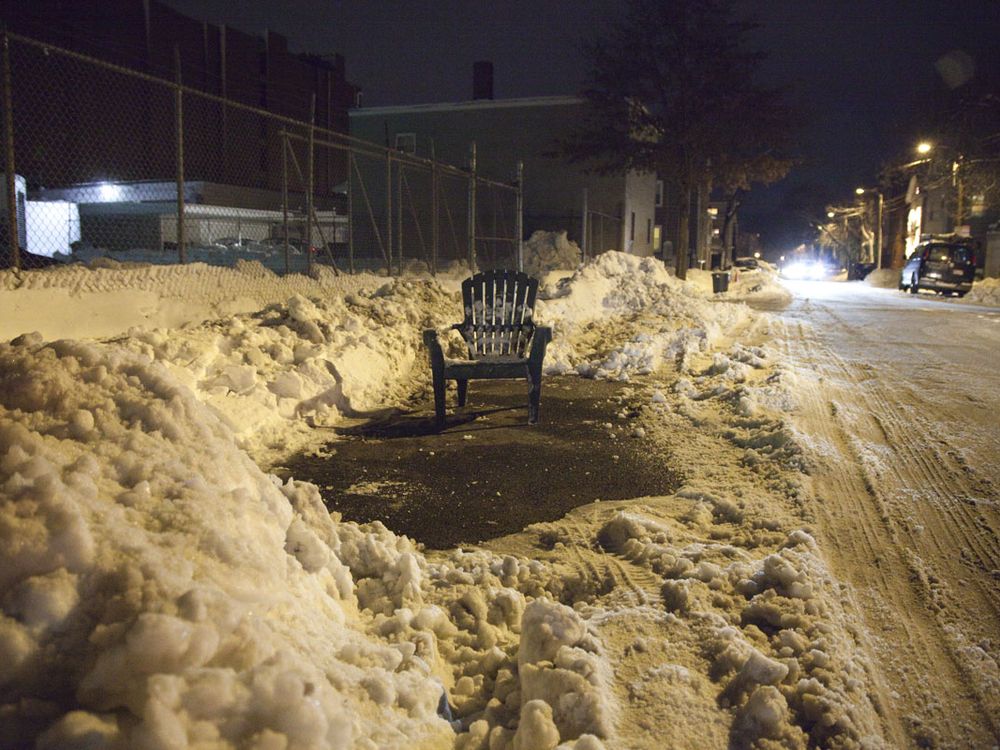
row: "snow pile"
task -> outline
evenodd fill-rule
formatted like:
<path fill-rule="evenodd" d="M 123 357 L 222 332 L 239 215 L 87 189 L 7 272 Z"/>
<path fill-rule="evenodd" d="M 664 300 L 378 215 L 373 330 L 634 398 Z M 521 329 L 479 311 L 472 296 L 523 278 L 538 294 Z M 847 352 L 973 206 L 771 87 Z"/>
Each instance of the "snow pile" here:
<path fill-rule="evenodd" d="M 311 426 L 335 423 L 344 415 L 401 402 L 426 378 L 428 369 L 419 331 L 453 321 L 456 299 L 432 281 L 391 280 L 374 289 L 310 299 L 296 294 L 282 304 L 272 304 L 256 314 L 179 330 L 134 330 L 122 345 L 168 366 L 176 378 L 225 417 L 243 446 L 258 457 L 286 453 L 307 437 Z"/>
<path fill-rule="evenodd" d="M 226 425 L 163 367 L 144 357 L 101 345 L 65 342 L 44 346 L 34 336 L 0 346 L 3 445 L 7 447 L 0 463 L 0 567 L 4 592 L 0 636 L 5 697 L 2 745 L 11 746 L 42 731 L 39 747 L 177 747 L 198 743 L 263 747 L 351 746 L 366 737 L 382 748 L 436 745 L 452 731 L 435 713 L 442 688 L 415 649 L 367 637 L 359 605 L 365 576 L 378 576 L 399 605 L 419 600 L 419 571 L 410 542 L 337 527 L 311 485 L 277 484 L 238 449 Z"/>
<path fill-rule="evenodd" d="M 1000 278 L 985 278 L 974 283 L 972 288 L 965 297 L 965 301 L 988 305 L 1000 307 Z"/>
<path fill-rule="evenodd" d="M 578 245 L 568 240 L 566 231 L 552 232 L 537 230 L 523 245 L 523 269 L 528 275 L 537 278 L 543 278 L 547 273 L 557 270 L 571 270 L 577 268 L 581 262 L 582 254 Z"/>
<path fill-rule="evenodd" d="M 897 269 L 890 269 L 885 268 L 874 270 L 864 278 L 864 283 L 872 287 L 888 289 L 897 289 L 900 281 L 900 271 Z"/>
<path fill-rule="evenodd" d="M 239 447 L 226 423 L 172 375 L 169 369 L 145 356 L 102 344 L 62 342 L 46 345 L 33 335 L 0 346 L 0 421 L 5 452 L 0 462 L 0 568 L 5 595 L 0 602 L 0 650 L 4 664 L 1 746 L 39 737 L 39 747 L 180 747 L 208 742 L 216 747 L 450 747 L 457 728 L 469 748 L 487 736 L 491 747 L 571 747 L 594 750 L 612 733 L 611 671 L 598 639 L 575 611 L 554 602 L 564 583 L 540 565 L 505 556 L 455 551 L 447 562 L 429 563 L 410 541 L 375 523 L 361 527 L 328 514 L 315 486 L 265 476 Z M 446 688 L 457 717 L 454 727 L 437 713 Z"/>
<path fill-rule="evenodd" d="M 666 362 L 682 361 L 691 353 L 704 350 L 718 340 L 724 333 L 748 319 L 751 313 L 745 306 L 713 304 L 692 285 L 682 283 L 670 276 L 660 260 L 610 251 L 588 262 L 573 275 L 542 291 L 536 315 L 537 321 L 553 326 L 554 337 L 546 356 L 546 371 L 553 373 L 575 372 L 583 376 L 627 380 L 632 375 L 653 372 Z"/>

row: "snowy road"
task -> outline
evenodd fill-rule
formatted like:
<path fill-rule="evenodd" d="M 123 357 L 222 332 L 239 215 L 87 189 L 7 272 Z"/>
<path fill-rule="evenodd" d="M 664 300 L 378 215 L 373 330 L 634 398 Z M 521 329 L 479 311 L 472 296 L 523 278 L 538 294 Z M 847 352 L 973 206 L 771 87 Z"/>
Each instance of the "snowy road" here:
<path fill-rule="evenodd" d="M 861 638 L 875 654 L 874 680 L 885 722 L 885 736 L 900 746 L 991 747 L 1000 735 L 1000 544 L 1000 309 L 978 307 L 855 284 L 803 283 L 790 286 L 796 298 L 781 316 L 788 330 L 783 346 L 798 385 L 799 407 L 794 421 L 810 456 L 816 531 L 839 579 L 853 584 Z"/>

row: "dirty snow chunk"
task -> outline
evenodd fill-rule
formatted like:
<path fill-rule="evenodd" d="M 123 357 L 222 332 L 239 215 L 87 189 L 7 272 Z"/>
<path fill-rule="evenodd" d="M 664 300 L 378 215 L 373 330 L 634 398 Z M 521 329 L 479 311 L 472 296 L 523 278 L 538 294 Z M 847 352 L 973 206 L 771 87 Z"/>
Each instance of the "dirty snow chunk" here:
<path fill-rule="evenodd" d="M 562 738 L 573 739 L 587 733 L 606 738 L 611 731 L 615 700 L 611 691 L 611 671 L 598 640 L 574 610 L 544 598 L 533 600 L 525 610 L 521 625 L 521 638 L 518 653 L 522 708 L 534 700 L 545 701 L 552 709 L 552 719 Z"/>
<path fill-rule="evenodd" d="M 574 270 L 580 263 L 582 255 L 579 245 L 567 239 L 567 231 L 550 231 L 536 230 L 523 245 L 523 264 L 525 273 L 536 278 L 540 278 L 550 271 L 559 270 Z"/>
<path fill-rule="evenodd" d="M 558 730 L 553 722 L 551 706 L 544 701 L 535 699 L 527 702 L 521 708 L 519 724 L 514 739 L 513 750 L 554 750 L 559 743 L 560 737 Z"/>
<path fill-rule="evenodd" d="M 774 740 L 786 739 L 786 743 L 781 744 L 785 747 L 807 747 L 807 740 L 800 728 L 790 726 L 788 706 L 785 698 L 777 687 L 766 685 L 756 689 L 739 712 L 734 727 L 739 737 L 749 746 L 756 746 L 754 741 L 759 739 Z"/>
<path fill-rule="evenodd" d="M 624 511 L 620 511 L 607 521 L 597 534 L 597 539 L 603 548 L 612 552 L 621 553 L 629 540 L 664 541 L 668 538 L 667 530 L 662 524 L 641 515 Z"/>

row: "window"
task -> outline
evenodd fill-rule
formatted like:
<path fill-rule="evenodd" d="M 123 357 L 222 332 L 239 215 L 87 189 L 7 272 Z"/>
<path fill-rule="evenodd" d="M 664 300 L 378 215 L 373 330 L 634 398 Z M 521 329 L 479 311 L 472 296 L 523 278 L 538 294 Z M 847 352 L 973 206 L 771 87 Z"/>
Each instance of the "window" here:
<path fill-rule="evenodd" d="M 395 136 L 395 145 L 396 149 L 408 154 L 416 154 L 416 137 L 415 133 L 409 132 L 405 133 L 397 133 Z"/>
<path fill-rule="evenodd" d="M 635 220 L 636 218 L 634 210 L 630 217 L 630 240 L 634 242 L 635 236 Z"/>
<path fill-rule="evenodd" d="M 664 189 L 664 180 L 657 180 L 655 190 L 655 207 L 663 207 Z"/>
<path fill-rule="evenodd" d="M 661 225 L 655 225 L 653 228 L 653 246 L 654 250 L 659 250 L 661 246 L 662 230 Z"/>
<path fill-rule="evenodd" d="M 647 238 L 646 243 L 652 243 L 652 223 L 651 219 L 647 219 Z"/>

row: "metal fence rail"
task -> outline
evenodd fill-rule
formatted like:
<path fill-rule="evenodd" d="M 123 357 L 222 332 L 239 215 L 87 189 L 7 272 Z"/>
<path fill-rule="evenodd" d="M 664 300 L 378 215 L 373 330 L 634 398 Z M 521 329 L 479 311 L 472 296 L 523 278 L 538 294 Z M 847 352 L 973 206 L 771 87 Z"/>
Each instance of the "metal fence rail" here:
<path fill-rule="evenodd" d="M 316 263 L 351 272 L 363 270 L 394 274 L 410 268 L 432 272 L 457 262 L 476 267 L 520 268 L 522 231 L 520 170 L 510 182 L 477 173 L 473 143 L 468 166 L 459 167 L 366 141 L 317 125 L 316 98 L 309 94 L 309 120 L 298 120 L 203 91 L 183 81 L 183 62 L 175 51 L 172 81 L 10 33 L 2 33 L 2 47 L 3 205 L 0 209 L 0 267 L 28 268 L 39 265 L 104 256 L 124 261 L 231 265 L 241 260 L 256 260 L 278 273 L 311 272 Z"/>

